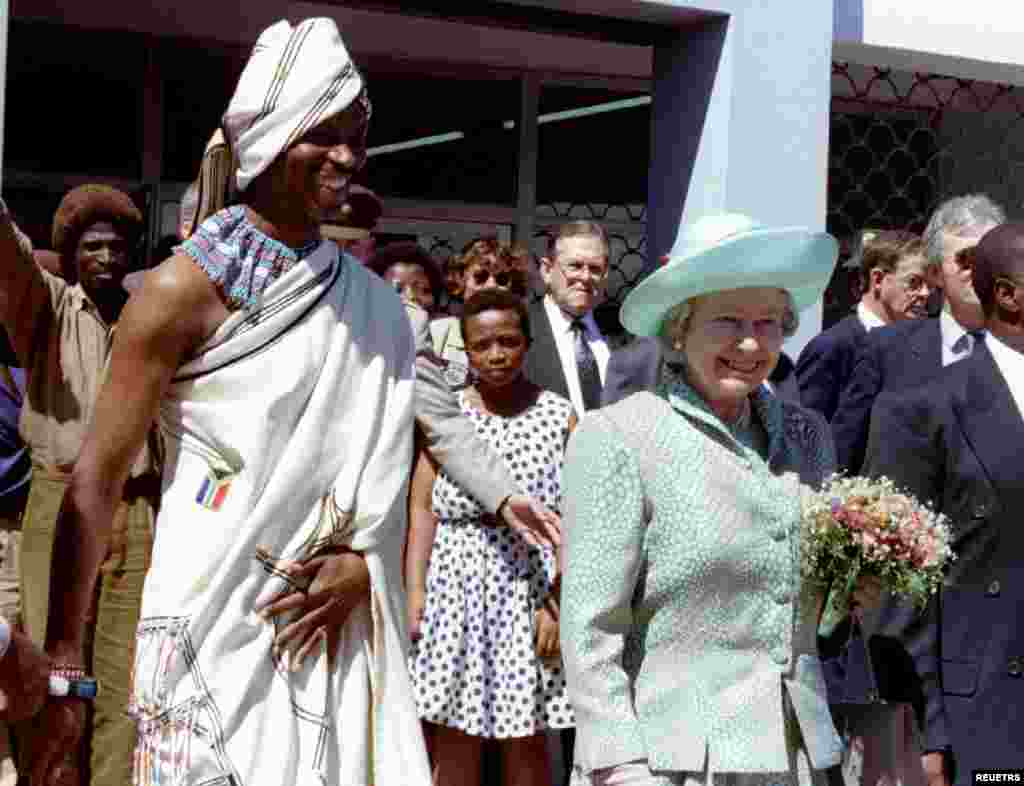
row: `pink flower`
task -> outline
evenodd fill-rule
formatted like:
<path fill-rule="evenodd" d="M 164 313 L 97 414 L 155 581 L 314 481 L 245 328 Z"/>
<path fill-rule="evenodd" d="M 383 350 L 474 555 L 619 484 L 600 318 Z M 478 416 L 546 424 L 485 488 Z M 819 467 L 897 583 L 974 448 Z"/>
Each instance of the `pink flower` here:
<path fill-rule="evenodd" d="M 846 524 L 849 529 L 856 530 L 868 530 L 871 526 L 871 521 L 869 517 L 861 511 L 844 508 L 841 514 L 842 517 L 837 516 L 837 519 Z"/>
<path fill-rule="evenodd" d="M 938 543 L 932 539 L 923 539 L 914 546 L 912 553 L 912 561 L 915 566 L 919 568 L 926 567 L 932 567 L 938 564 L 939 550 Z"/>
<path fill-rule="evenodd" d="M 931 567 L 937 564 L 938 560 L 938 550 L 937 545 L 934 540 L 927 540 L 921 551 L 923 558 L 923 565 L 926 567 Z"/>

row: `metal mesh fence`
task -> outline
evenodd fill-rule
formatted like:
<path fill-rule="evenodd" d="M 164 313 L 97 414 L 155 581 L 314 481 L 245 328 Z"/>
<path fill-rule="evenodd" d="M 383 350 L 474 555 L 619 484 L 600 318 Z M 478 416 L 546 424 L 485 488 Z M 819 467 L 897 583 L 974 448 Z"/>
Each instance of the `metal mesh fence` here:
<path fill-rule="evenodd" d="M 836 62 L 832 68 L 832 103 L 831 107 L 827 229 L 841 240 L 844 261 L 853 253 L 857 233 L 864 228 L 923 230 L 934 208 L 948 197 L 982 191 L 1004 205 L 1010 214 L 1019 213 L 1024 197 L 1024 91 L 1013 86 L 947 76 Z M 854 300 L 855 272 L 841 265 L 826 296 L 825 325 L 846 314 Z"/>

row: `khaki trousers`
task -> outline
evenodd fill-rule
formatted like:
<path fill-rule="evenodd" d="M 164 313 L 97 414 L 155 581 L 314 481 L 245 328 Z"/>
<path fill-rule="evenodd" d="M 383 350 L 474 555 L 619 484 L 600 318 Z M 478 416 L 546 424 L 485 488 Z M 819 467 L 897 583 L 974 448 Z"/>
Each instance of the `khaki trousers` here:
<path fill-rule="evenodd" d="M 153 483 L 148 496 L 130 498 L 128 494 L 115 515 L 110 551 L 102 566 L 93 619 L 91 655 L 91 668 L 100 685 L 83 752 L 89 778 L 81 781 L 96 786 L 124 786 L 131 782 L 135 730 L 134 723 L 127 715 L 136 630 L 139 618 L 143 585 L 151 554 L 157 484 Z M 23 521 L 21 561 L 23 616 L 27 632 L 39 645 L 44 644 L 48 612 L 52 555 L 58 516 L 69 477 L 37 470 L 34 474 Z M 19 749 L 22 753 L 27 746 L 19 743 Z M 22 744 L 22 734 L 19 726 L 18 739 Z"/>
<path fill-rule="evenodd" d="M 20 518 L 0 516 L 0 614 L 11 626 L 20 627 L 20 602 L 18 560 L 20 548 Z M 15 786 L 17 779 L 17 768 L 12 749 L 10 731 L 6 722 L 0 721 L 0 786 Z"/>

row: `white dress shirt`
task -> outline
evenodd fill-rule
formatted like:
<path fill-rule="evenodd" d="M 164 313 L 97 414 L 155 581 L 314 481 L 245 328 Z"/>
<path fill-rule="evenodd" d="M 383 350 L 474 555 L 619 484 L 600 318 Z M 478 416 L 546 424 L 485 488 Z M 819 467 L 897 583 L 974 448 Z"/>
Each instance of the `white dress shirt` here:
<path fill-rule="evenodd" d="M 878 315 L 868 309 L 863 302 L 859 302 L 856 311 L 858 318 L 865 330 L 869 332 L 874 329 L 880 327 L 884 327 L 887 323 L 882 320 Z"/>
<path fill-rule="evenodd" d="M 561 310 L 550 296 L 546 295 L 543 302 L 551 327 L 563 371 L 565 372 L 571 402 L 578 413 L 585 412 L 576 361 L 574 344 L 575 336 L 572 330 L 572 319 Z M 606 382 L 606 370 L 610 354 L 610 350 L 593 317 L 592 311 L 583 316 L 585 339 L 596 360 L 602 385 Z"/>
<path fill-rule="evenodd" d="M 1024 416 L 1024 354 L 1013 349 L 990 333 L 986 337 L 986 343 L 998 369 L 1007 383 L 1012 397 L 1017 407 L 1018 413 Z"/>
<path fill-rule="evenodd" d="M 969 357 L 974 347 L 974 339 L 962 325 L 958 323 L 949 311 L 943 310 L 940 315 L 940 329 L 942 345 L 942 358 L 943 368 L 955 362 Z M 962 340 L 966 335 L 966 341 Z"/>

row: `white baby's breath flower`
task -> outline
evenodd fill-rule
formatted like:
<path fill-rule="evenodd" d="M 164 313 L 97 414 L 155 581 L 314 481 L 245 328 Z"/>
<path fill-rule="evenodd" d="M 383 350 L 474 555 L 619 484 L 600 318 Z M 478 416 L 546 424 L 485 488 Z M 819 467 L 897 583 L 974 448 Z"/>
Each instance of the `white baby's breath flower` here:
<path fill-rule="evenodd" d="M 805 494 L 803 514 L 805 534 L 803 548 L 803 574 L 812 581 L 833 583 L 848 593 L 859 572 L 866 571 L 880 577 L 887 589 L 909 595 L 920 605 L 940 586 L 944 567 L 952 557 L 949 528 L 944 517 L 896 487 L 895 483 L 887 478 L 872 479 L 859 476 L 834 475 L 827 479 L 820 490 Z"/>

